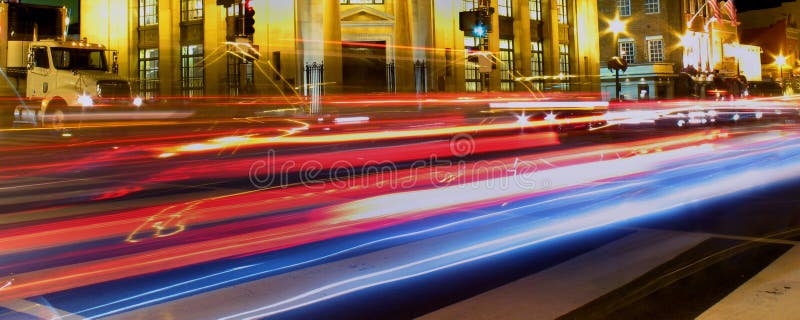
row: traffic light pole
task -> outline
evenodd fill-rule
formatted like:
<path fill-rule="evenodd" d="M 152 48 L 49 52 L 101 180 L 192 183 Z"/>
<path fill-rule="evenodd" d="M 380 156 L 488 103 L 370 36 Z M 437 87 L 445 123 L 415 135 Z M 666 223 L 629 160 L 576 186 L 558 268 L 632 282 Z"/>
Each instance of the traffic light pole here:
<path fill-rule="evenodd" d="M 488 16 L 490 22 L 492 18 L 492 10 L 490 6 L 491 2 L 487 0 L 479 0 L 478 10 L 480 10 L 482 15 Z M 490 73 L 482 73 L 483 87 L 482 91 L 487 93 L 491 91 L 490 88 Z M 483 48 L 484 52 L 489 52 L 489 40 L 488 31 L 483 35 L 482 39 Z"/>
<path fill-rule="evenodd" d="M 489 48 L 489 38 L 488 33 L 492 33 L 492 21 L 494 10 L 491 6 L 491 0 L 473 0 L 473 4 L 477 3 L 478 5 L 467 11 L 463 11 L 459 13 L 459 30 L 464 31 L 466 36 L 469 36 L 471 31 L 472 37 L 477 38 L 479 42 L 476 47 L 482 49 L 477 58 L 474 62 L 479 64 L 481 92 L 490 92 L 490 76 L 493 65 L 490 60 L 485 68 L 482 66 L 486 59 L 491 59 Z"/>
<path fill-rule="evenodd" d="M 482 73 L 483 88 L 482 92 L 490 92 L 490 73 Z M 487 52 L 489 51 L 489 43 L 488 34 L 482 38 L 483 48 L 484 51 Z"/>

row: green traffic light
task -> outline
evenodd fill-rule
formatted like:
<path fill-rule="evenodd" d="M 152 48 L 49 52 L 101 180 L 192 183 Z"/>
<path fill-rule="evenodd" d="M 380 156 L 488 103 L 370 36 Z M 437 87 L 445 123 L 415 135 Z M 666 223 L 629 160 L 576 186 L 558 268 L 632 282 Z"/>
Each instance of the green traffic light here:
<path fill-rule="evenodd" d="M 482 38 L 483 37 L 486 35 L 486 29 L 483 25 L 477 24 L 479 25 L 475 25 L 473 29 L 473 36 Z"/>

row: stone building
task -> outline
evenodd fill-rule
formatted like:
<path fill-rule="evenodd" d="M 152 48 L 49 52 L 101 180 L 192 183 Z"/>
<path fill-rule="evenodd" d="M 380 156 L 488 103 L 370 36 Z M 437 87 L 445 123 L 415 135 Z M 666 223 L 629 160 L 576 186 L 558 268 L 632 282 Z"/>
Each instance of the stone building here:
<path fill-rule="evenodd" d="M 603 92 L 613 98 L 615 93 L 615 75 L 605 67 L 605 61 L 618 54 L 628 62 L 629 68 L 621 77 L 623 99 L 631 100 L 652 99 L 667 99 L 686 96 L 677 80 L 682 71 L 688 71 L 695 83 L 707 82 L 715 70 L 726 76 L 741 74 L 760 80 L 760 70 L 749 68 L 753 59 L 757 60 L 759 48 L 740 44 L 736 26 L 731 21 L 731 16 L 724 8 L 724 2 L 720 2 L 720 19 L 715 18 L 707 0 L 685 0 L 677 1 L 655 0 L 599 0 L 599 26 L 601 30 L 600 72 Z M 616 38 L 608 29 L 610 21 L 618 17 L 625 25 L 627 29 Z"/>
<path fill-rule="evenodd" d="M 459 30 L 459 12 L 476 8 L 478 0 L 252 0 L 247 2 L 255 9 L 255 33 L 248 37 L 236 37 L 237 19 L 243 9 L 244 3 L 225 8 L 213 0 L 81 0 L 81 36 L 120 51 L 120 74 L 129 76 L 146 97 L 173 96 L 213 96 L 262 95 L 306 93 L 309 84 L 322 83 L 326 94 L 341 92 L 402 92 L 557 91 L 597 91 L 599 87 L 598 35 L 596 2 L 583 0 L 491 0 L 490 4 L 495 10 L 492 20 L 493 30 L 488 37 L 489 50 L 496 58 L 496 66 L 492 69 L 488 89 L 481 83 L 477 65 L 466 60 L 470 50 L 479 50 L 477 39 Z"/>

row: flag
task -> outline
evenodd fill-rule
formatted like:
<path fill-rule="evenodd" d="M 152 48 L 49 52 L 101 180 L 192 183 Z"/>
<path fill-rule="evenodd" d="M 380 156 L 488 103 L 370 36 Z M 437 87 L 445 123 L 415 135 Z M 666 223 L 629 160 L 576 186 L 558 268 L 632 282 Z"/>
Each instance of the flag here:
<path fill-rule="evenodd" d="M 730 17 L 732 26 L 736 27 L 738 23 L 737 18 L 736 10 L 734 2 L 734 0 L 728 0 L 724 5 L 724 7 L 728 13 L 729 17 Z"/>
<path fill-rule="evenodd" d="M 717 21 L 722 21 L 719 4 L 718 4 L 717 0 L 707 0 L 707 4 L 709 8 L 711 11 L 713 17 L 717 19 Z"/>

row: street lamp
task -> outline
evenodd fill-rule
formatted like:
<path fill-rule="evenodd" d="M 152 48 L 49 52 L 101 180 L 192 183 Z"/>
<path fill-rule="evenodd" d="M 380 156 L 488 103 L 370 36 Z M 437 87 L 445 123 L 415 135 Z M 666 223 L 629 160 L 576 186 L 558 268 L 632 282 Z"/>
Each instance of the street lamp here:
<path fill-rule="evenodd" d="M 783 93 L 786 94 L 786 80 L 783 76 L 783 66 L 787 64 L 787 60 L 786 57 L 781 54 L 776 57 L 775 58 L 775 62 L 777 66 L 779 69 L 779 73 L 782 81 Z"/>
<path fill-rule="evenodd" d="M 609 28 L 609 32 L 613 33 L 615 46 L 615 54 L 609 62 L 609 68 L 615 70 L 615 84 L 616 100 L 620 102 L 621 85 L 619 79 L 619 74 L 620 70 L 627 70 L 627 63 L 620 63 L 625 61 L 621 57 L 621 52 L 619 45 L 619 34 L 625 32 L 626 22 L 620 20 L 618 15 L 612 20 L 608 21 Z"/>

